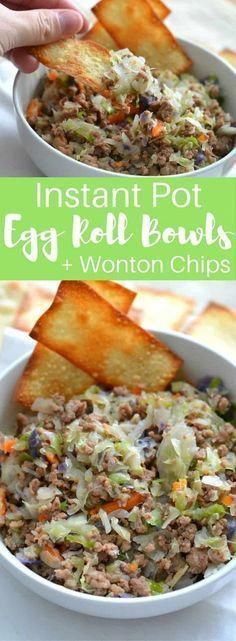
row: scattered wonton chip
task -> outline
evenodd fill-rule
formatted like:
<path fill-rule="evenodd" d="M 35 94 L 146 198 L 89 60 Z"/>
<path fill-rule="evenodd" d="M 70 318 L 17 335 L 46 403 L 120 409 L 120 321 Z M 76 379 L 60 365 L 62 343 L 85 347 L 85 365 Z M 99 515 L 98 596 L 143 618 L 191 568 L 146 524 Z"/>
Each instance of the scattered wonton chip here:
<path fill-rule="evenodd" d="M 78 79 L 82 83 L 89 85 L 96 91 L 100 91 L 104 86 L 104 76 L 110 68 L 110 56 L 108 50 L 104 47 L 96 42 L 79 40 L 75 37 L 66 39 L 53 43 L 31 47 L 30 52 L 37 60 L 46 66 L 51 68 L 60 70 Z"/>
<path fill-rule="evenodd" d="M 129 316 L 136 322 L 145 328 L 150 329 L 158 329 L 167 330 L 169 329 L 178 330 L 182 329 L 188 317 L 192 313 L 194 306 L 194 301 L 187 297 L 176 294 L 170 291 L 146 289 L 140 289 L 138 291 L 136 299 L 130 311 Z"/>
<path fill-rule="evenodd" d="M 187 330 L 187 333 L 200 342 L 215 350 L 220 352 L 227 358 L 236 362 L 236 311 L 213 302 L 212 301 L 203 311 Z"/>
<path fill-rule="evenodd" d="M 34 402 L 37 398 L 47 398 L 57 393 L 64 396 L 68 400 L 74 396 L 78 395 L 94 383 L 93 379 L 86 373 L 75 366 L 58 354 L 48 349 L 42 345 L 38 344 L 29 360 L 22 376 L 18 384 L 15 395 L 17 402 L 27 407 L 31 407 Z"/>
<path fill-rule="evenodd" d="M 87 283 L 80 281 L 64 281 L 60 285 L 53 304 L 50 308 L 37 322 L 31 333 L 32 337 L 84 370 L 98 382 L 107 386 L 126 385 L 129 389 L 154 391 L 164 389 L 174 377 L 181 364 L 181 359 L 153 336 L 132 322 L 129 318 L 118 311 L 94 291 Z"/>
<path fill-rule="evenodd" d="M 17 311 L 16 315 L 13 321 L 13 327 L 26 332 L 30 332 L 40 315 L 42 315 L 46 310 L 52 302 L 53 298 L 53 293 L 44 289 L 37 287 L 31 285 L 30 289 L 26 292 Z"/>
<path fill-rule="evenodd" d="M 38 344 L 33 353 L 19 382 L 16 393 L 16 401 L 29 408 L 38 397 L 49 397 L 56 393 L 63 394 L 67 400 L 81 393 L 95 382 L 92 377 L 55 352 L 48 349 L 42 345 Z M 128 311 L 136 295 L 136 293 L 128 289 L 117 283 L 110 281 L 90 281 L 89 284 L 95 291 L 106 299 L 112 305 L 124 313 Z M 26 317 L 19 315 L 18 327 L 19 329 L 19 321 L 26 323 L 31 323 L 29 330 L 33 328 L 31 312 L 28 316 L 26 310 Z M 40 314 L 38 303 L 36 299 L 37 318 L 33 319 L 35 323 Z M 33 302 L 36 292 L 31 295 L 31 304 Z M 41 313 L 46 310 L 41 309 Z"/>
<path fill-rule="evenodd" d="M 170 13 L 170 9 L 162 2 L 159 0 L 147 0 L 148 4 L 151 6 L 152 10 L 157 16 L 160 20 L 164 20 Z"/>
<path fill-rule="evenodd" d="M 158 70 L 163 70 L 168 69 L 175 73 L 179 74 L 187 70 L 192 63 L 170 32 L 158 18 L 149 5 L 146 0 L 101 0 L 93 10 L 97 18 L 116 41 L 121 49 L 127 47 L 135 54 L 144 57 L 149 66 Z"/>
<path fill-rule="evenodd" d="M 236 67 L 236 52 L 228 49 L 225 49 L 220 52 L 220 56 L 226 60 L 232 67 Z"/>
<path fill-rule="evenodd" d="M 1 281 L 0 284 L 0 347 L 1 345 L 4 332 L 7 327 L 12 326 L 17 310 L 23 299 L 27 290 L 27 285 L 25 282 L 17 281 Z"/>
<path fill-rule="evenodd" d="M 90 31 L 87 32 L 83 38 L 83 40 L 90 40 L 98 43 L 105 47 L 110 51 L 111 50 L 117 50 L 117 46 L 116 41 L 112 38 L 108 32 L 102 25 L 100 22 L 96 22 L 93 26 Z"/>

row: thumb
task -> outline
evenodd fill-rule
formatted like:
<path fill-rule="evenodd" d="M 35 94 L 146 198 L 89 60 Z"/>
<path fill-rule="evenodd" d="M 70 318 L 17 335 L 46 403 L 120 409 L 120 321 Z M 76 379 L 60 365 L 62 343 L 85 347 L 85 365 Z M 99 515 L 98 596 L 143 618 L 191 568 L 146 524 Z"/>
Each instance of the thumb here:
<path fill-rule="evenodd" d="M 0 26 L 0 53 L 4 54 L 15 48 L 49 43 L 81 31 L 86 27 L 85 21 L 82 14 L 75 10 L 69 9 L 54 10 L 46 9 L 33 10 L 17 12 L 9 10 L 4 10 L 2 34 Z"/>

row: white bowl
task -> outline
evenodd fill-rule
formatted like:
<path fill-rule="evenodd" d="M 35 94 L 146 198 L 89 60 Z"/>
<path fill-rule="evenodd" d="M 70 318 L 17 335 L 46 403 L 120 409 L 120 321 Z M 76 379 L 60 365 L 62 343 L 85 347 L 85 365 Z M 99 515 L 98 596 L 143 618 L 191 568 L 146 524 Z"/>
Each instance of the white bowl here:
<path fill-rule="evenodd" d="M 41 66 L 35 73 L 28 75 L 18 72 L 14 85 L 13 96 L 19 135 L 23 146 L 33 161 L 45 175 L 54 177 L 58 176 L 79 177 L 102 177 L 127 176 L 127 174 L 119 174 L 90 166 L 72 159 L 49 145 L 38 136 L 26 121 L 25 112 L 30 99 L 36 94 L 39 83 L 45 72 L 45 68 Z M 225 108 L 236 120 L 236 91 L 235 72 L 229 65 L 218 56 L 202 47 L 185 40 L 178 40 L 194 63 L 192 70 L 195 75 L 200 79 L 212 74 L 218 77 L 225 99 Z M 234 164 L 236 150 L 232 150 L 228 155 L 210 166 L 191 172 L 181 174 L 181 176 L 196 177 L 217 177 L 226 175 Z"/>
<path fill-rule="evenodd" d="M 80 593 L 52 583 L 36 574 L 19 562 L 0 539 L 0 561 L 7 569 L 27 587 L 41 596 L 57 604 L 75 611 L 94 616 L 109 618 L 139 618 L 155 616 L 179 610 L 209 597 L 228 583 L 236 569 L 236 559 L 232 560 L 221 569 L 211 576 L 191 586 L 164 595 L 126 599 L 99 597 Z M 230 393 L 235 398 L 236 369 L 234 365 L 215 352 L 199 344 L 186 336 L 172 332 L 158 332 L 157 336 L 182 357 L 185 363 L 182 374 L 189 380 L 195 382 L 200 378 L 208 374 L 212 374 L 221 377 Z M 17 361 L 2 374 L 0 378 L 1 397 L 0 410 L 0 424 L 2 430 L 11 423 L 15 409 L 12 403 L 12 395 L 16 384 L 27 362 L 29 355 Z"/>

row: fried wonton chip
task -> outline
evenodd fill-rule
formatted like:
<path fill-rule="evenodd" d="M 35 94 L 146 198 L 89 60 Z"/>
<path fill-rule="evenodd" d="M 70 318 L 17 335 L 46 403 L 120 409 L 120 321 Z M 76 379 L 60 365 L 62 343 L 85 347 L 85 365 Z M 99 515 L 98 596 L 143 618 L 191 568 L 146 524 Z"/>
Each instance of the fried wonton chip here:
<path fill-rule="evenodd" d="M 42 288 L 36 287 L 31 284 L 30 288 L 25 294 L 17 311 L 15 318 L 13 322 L 13 327 L 21 330 L 26 332 L 30 332 L 40 315 L 42 315 L 46 310 L 52 302 L 53 298 L 53 293 Z"/>
<path fill-rule="evenodd" d="M 35 349 L 18 384 L 15 395 L 17 402 L 27 407 L 31 407 L 34 402 L 37 398 L 47 398 L 57 393 L 63 395 L 67 400 L 80 394 L 94 383 L 93 379 L 86 373 L 58 354 L 48 349 L 42 345 L 38 344 Z"/>
<path fill-rule="evenodd" d="M 187 330 L 187 333 L 200 342 L 220 352 L 230 360 L 236 361 L 236 311 L 213 302 L 211 302 L 197 318 Z"/>
<path fill-rule="evenodd" d="M 118 47 L 116 42 L 102 25 L 100 22 L 96 22 L 93 26 L 89 32 L 87 32 L 83 38 L 83 40 L 90 40 L 100 44 L 105 47 L 109 50 L 116 50 Z"/>
<path fill-rule="evenodd" d="M 81 393 L 87 388 L 94 383 L 92 377 L 55 352 L 48 349 L 42 345 L 38 344 L 33 353 L 19 382 L 16 393 L 16 398 L 18 402 L 27 407 L 31 407 L 37 397 L 49 397 L 56 393 L 63 394 L 66 400 Z M 110 281 L 90 281 L 89 284 L 95 291 L 106 299 L 112 305 L 124 313 L 128 311 L 136 295 L 136 293 L 128 289 L 117 283 Z M 29 323 L 31 323 L 29 330 L 32 330 L 32 315 L 26 313 L 26 317 L 19 316 L 19 320 Z M 38 303 L 34 294 L 31 298 L 31 304 L 35 298 L 37 318 L 40 316 Z M 46 310 L 41 309 L 41 313 Z"/>
<path fill-rule="evenodd" d="M 226 60 L 232 67 L 236 67 L 236 52 L 228 49 L 225 49 L 220 52 L 220 56 Z"/>
<path fill-rule="evenodd" d="M 165 330 L 169 329 L 178 330 L 182 329 L 189 315 L 192 313 L 194 305 L 194 301 L 187 297 L 176 294 L 170 291 L 146 289 L 140 289 L 138 291 L 136 299 L 130 311 L 129 316 L 139 324 L 145 328 L 150 329 L 161 329 Z"/>
<path fill-rule="evenodd" d="M 170 10 L 164 3 L 159 0 L 147 0 L 148 4 L 151 6 L 152 10 L 157 16 L 160 20 L 163 20 L 170 14 Z"/>
<path fill-rule="evenodd" d="M 173 353 L 150 334 L 146 332 L 112 306 L 94 291 L 87 283 L 80 281 L 64 281 L 60 285 L 53 304 L 47 312 L 37 322 L 31 333 L 32 337 L 84 370 L 98 382 L 108 386 L 125 385 L 129 388 L 137 390 L 145 389 L 151 391 L 164 389 L 174 377 L 181 363 L 179 357 Z"/>
<path fill-rule="evenodd" d="M 93 10 L 97 18 L 116 41 L 121 49 L 127 47 L 135 54 L 144 57 L 148 65 L 159 70 L 163 70 L 167 69 L 178 74 L 187 70 L 191 63 L 184 51 L 166 27 L 158 18 L 149 5 L 146 0 L 101 0 Z"/>
<path fill-rule="evenodd" d="M 104 86 L 104 76 L 110 68 L 110 56 L 108 50 L 101 45 L 95 42 L 80 40 L 74 37 L 49 44 L 36 46 L 30 48 L 30 53 L 40 62 L 46 66 L 51 68 L 60 70 L 78 79 L 82 83 L 89 85 L 96 91 L 101 90 Z"/>
<path fill-rule="evenodd" d="M 120 284 L 113 281 L 96 281 L 84 281 L 101 296 L 120 311 L 124 313 L 128 312 L 136 296 L 136 292 L 129 289 L 125 287 Z"/>

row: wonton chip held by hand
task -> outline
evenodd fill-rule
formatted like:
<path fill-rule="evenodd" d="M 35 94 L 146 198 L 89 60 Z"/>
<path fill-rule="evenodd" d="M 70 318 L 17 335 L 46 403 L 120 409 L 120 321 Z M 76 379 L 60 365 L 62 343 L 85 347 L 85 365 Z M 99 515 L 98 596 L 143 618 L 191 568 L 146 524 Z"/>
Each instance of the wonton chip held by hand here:
<path fill-rule="evenodd" d="M 74 37 L 63 40 L 53 43 L 31 47 L 29 50 L 32 55 L 44 65 L 51 68 L 60 70 L 74 77 L 79 81 L 90 86 L 96 91 L 104 89 L 104 77 L 106 72 L 110 70 L 110 55 L 106 48 L 96 42 L 80 40 Z"/>
<path fill-rule="evenodd" d="M 187 333 L 200 342 L 217 351 L 222 353 L 227 358 L 232 361 L 236 362 L 236 311 L 213 302 L 208 305 L 187 330 Z"/>
<path fill-rule="evenodd" d="M 48 349 L 42 345 L 38 344 L 29 360 L 17 387 L 15 395 L 16 401 L 27 407 L 31 407 L 34 402 L 37 398 L 47 398 L 57 394 L 63 395 L 67 401 L 75 396 L 80 394 L 94 383 L 94 380 L 85 372 L 75 366 L 58 354 Z"/>
<path fill-rule="evenodd" d="M 151 7 L 153 11 L 157 16 L 160 20 L 164 20 L 170 13 L 170 9 L 166 7 L 166 5 L 162 2 L 159 0 L 147 0 L 148 3 Z"/>
<path fill-rule="evenodd" d="M 191 64 L 191 62 L 181 47 L 170 32 L 155 14 L 146 0 L 101 0 L 93 10 L 97 18 L 116 41 L 121 49 L 128 47 L 135 55 L 144 57 L 147 63 L 151 68 L 159 70 L 169 70 L 177 74 L 179 74 L 187 70 Z"/>
<path fill-rule="evenodd" d="M 191 299 L 181 295 L 176 294 L 170 291 L 145 289 L 138 290 L 136 299 L 130 311 L 129 315 L 132 319 L 143 327 L 149 329 L 157 329 L 168 330 L 166 329 L 180 330 L 188 317 L 192 312 L 194 305 L 194 301 Z"/>
<path fill-rule="evenodd" d="M 181 364 L 181 359 L 157 340 L 112 306 L 94 291 L 87 283 L 80 281 L 64 281 L 60 285 L 53 304 L 47 312 L 39 319 L 31 333 L 32 337 L 70 361 L 70 362 L 88 372 L 96 381 L 109 387 L 123 385 L 131 389 L 153 391 L 164 389 L 174 377 Z"/>
<path fill-rule="evenodd" d="M 116 42 L 115 41 L 110 35 L 106 29 L 102 26 L 100 22 L 96 22 L 96 23 L 91 29 L 89 32 L 87 32 L 83 38 L 83 40 L 90 40 L 98 43 L 105 47 L 110 51 L 111 50 L 117 50 L 118 47 Z"/>

